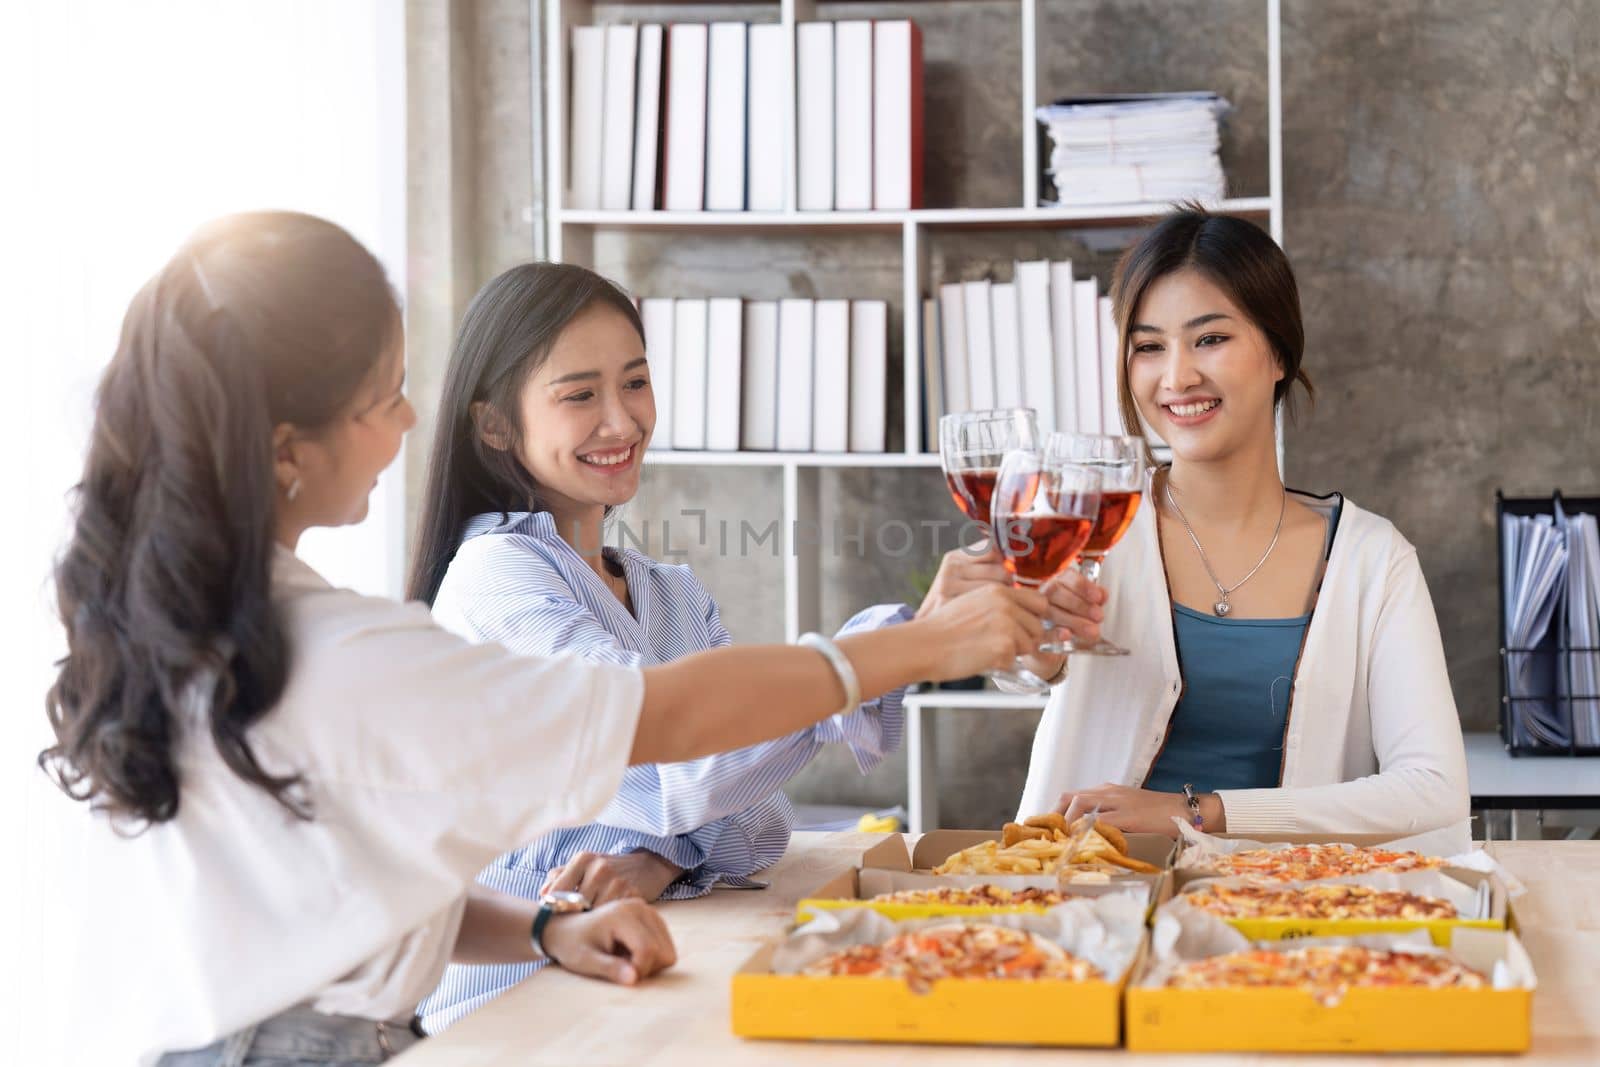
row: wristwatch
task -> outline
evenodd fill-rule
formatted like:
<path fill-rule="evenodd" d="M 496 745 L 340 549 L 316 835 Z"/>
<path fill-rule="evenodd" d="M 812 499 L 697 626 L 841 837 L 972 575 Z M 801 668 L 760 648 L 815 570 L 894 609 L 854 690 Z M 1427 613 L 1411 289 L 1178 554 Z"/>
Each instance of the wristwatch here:
<path fill-rule="evenodd" d="M 582 912 L 590 909 L 590 903 L 581 892 L 556 890 L 545 893 L 539 900 L 540 907 L 531 925 L 530 938 L 531 947 L 542 958 L 554 962 L 554 958 L 543 946 L 543 932 L 553 915 Z"/>

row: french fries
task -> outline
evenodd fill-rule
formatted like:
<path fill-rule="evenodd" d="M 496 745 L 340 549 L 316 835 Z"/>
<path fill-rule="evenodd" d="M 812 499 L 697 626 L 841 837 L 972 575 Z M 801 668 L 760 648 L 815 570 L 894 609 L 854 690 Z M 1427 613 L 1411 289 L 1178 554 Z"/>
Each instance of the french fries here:
<path fill-rule="evenodd" d="M 1113 873 L 1123 870 L 1155 874 L 1159 869 L 1128 855 L 1126 838 L 1116 828 L 1096 823 L 1084 833 L 1090 817 L 1085 815 L 1069 826 L 1059 813 L 1028 817 L 1021 823 L 1005 823 L 1000 841 L 987 841 L 956 853 L 934 869 L 934 874 L 1041 874 L 1058 872 L 1065 868 L 1096 870 Z M 1067 847 L 1080 835 L 1073 856 L 1066 856 Z"/>

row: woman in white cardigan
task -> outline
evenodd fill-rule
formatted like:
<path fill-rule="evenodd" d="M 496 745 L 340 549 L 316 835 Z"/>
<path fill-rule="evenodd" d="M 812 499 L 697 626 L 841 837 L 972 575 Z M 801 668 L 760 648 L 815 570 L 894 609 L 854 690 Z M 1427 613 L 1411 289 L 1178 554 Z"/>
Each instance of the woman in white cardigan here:
<path fill-rule="evenodd" d="M 1050 598 L 1070 616 L 1074 640 L 1092 644 L 1102 632 L 1131 649 L 1129 656 L 1070 656 L 1037 730 L 1021 813 L 1090 811 L 1125 830 L 1175 833 L 1174 816 L 1213 832 L 1422 834 L 1417 847 L 1448 853 L 1469 847 L 1469 802 L 1463 745 L 1436 619 L 1415 550 L 1390 522 L 1334 494 L 1319 498 L 1284 488 L 1275 457 L 1275 413 L 1297 383 L 1312 390 L 1301 365 L 1304 341 L 1296 282 L 1283 252 L 1258 227 L 1187 207 L 1164 220 L 1119 264 L 1113 295 L 1121 343 L 1120 405 L 1125 425 L 1147 424 L 1173 448 L 1172 465 L 1156 472 L 1132 527 L 1108 557 L 1098 585 L 1073 574 L 1057 579 Z"/>

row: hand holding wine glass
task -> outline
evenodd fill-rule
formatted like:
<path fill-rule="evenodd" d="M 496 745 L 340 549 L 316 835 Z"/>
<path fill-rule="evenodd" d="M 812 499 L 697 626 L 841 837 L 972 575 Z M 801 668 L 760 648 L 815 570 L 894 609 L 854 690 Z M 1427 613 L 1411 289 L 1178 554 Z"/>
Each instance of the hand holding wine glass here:
<path fill-rule="evenodd" d="M 1096 470 L 1075 465 L 1058 442 L 1047 442 L 1044 452 L 1020 450 L 1009 453 L 1002 463 L 992 502 L 995 537 L 1007 569 L 1018 587 L 1039 588 L 1071 565 L 1090 540 L 1101 508 L 1101 481 Z M 1039 646 L 1040 652 L 1059 653 L 1067 649 L 1058 640 Z"/>
<path fill-rule="evenodd" d="M 1039 437 L 1034 410 L 1025 408 L 957 412 L 943 416 L 939 423 L 942 467 L 952 498 L 969 520 L 982 524 L 990 535 L 991 502 L 1002 460 L 1010 450 L 1037 448 Z M 997 670 L 988 672 L 988 676 L 1012 692 L 1045 692 L 1049 687 L 1028 669 L 1018 658 L 1011 671 Z"/>

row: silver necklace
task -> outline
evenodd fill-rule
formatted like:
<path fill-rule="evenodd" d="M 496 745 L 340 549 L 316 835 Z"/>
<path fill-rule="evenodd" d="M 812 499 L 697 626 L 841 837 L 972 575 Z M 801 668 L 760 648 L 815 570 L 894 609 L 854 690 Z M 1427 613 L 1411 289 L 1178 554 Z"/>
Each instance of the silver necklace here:
<path fill-rule="evenodd" d="M 1166 499 L 1176 513 L 1196 548 L 1204 568 L 1219 592 L 1219 598 L 1213 605 L 1213 614 L 1224 618 L 1231 613 L 1230 595 L 1250 580 L 1265 563 L 1278 541 L 1286 508 L 1287 494 L 1285 489 L 1280 507 L 1280 514 L 1271 540 L 1260 560 L 1242 579 L 1231 587 L 1224 587 L 1217 577 L 1202 546 L 1173 495 L 1169 478 L 1164 487 Z"/>

